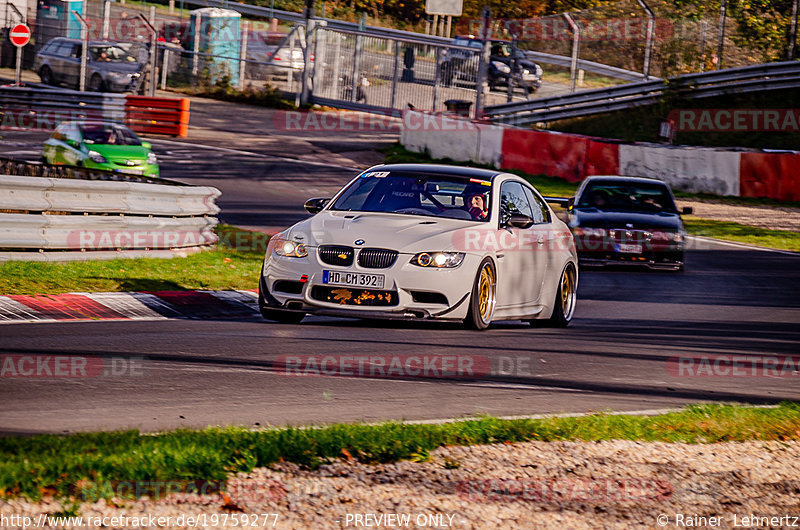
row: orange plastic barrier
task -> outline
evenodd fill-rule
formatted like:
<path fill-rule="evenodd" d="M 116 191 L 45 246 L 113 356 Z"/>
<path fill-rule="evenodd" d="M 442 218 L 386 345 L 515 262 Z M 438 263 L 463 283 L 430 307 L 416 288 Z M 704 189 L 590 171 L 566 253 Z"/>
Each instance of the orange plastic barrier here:
<path fill-rule="evenodd" d="M 740 196 L 749 197 L 765 197 L 785 201 L 800 201 L 800 153 L 752 153 L 742 152 L 740 160 Z"/>
<path fill-rule="evenodd" d="M 126 96 L 125 110 L 126 114 L 126 124 L 136 132 L 154 134 L 162 134 L 183 137 L 188 137 L 189 113 L 190 102 L 188 98 L 161 98 L 142 96 Z"/>

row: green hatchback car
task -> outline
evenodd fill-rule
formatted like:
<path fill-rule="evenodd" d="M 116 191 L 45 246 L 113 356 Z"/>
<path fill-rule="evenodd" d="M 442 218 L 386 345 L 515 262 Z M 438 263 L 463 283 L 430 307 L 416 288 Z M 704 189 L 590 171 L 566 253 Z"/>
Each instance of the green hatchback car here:
<path fill-rule="evenodd" d="M 159 177 L 159 169 L 157 157 L 151 150 L 151 144 L 144 142 L 131 130 L 122 124 L 102 121 L 65 121 L 60 123 L 49 139 L 44 143 L 42 157 L 44 163 L 56 165 L 67 165 L 106 170 L 150 177 Z"/>

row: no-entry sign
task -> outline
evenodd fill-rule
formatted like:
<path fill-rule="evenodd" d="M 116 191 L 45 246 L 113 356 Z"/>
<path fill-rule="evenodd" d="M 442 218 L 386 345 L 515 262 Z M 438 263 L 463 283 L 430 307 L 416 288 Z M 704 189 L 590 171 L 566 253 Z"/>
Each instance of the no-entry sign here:
<path fill-rule="evenodd" d="M 12 28 L 10 32 L 10 39 L 13 45 L 20 47 L 27 45 L 30 39 L 31 35 L 30 29 L 27 25 L 23 24 L 18 24 Z"/>

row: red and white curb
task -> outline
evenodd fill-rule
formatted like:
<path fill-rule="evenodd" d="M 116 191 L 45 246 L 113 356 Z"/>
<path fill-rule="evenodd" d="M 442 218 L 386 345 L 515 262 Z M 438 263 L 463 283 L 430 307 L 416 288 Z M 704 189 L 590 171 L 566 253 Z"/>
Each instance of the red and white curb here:
<path fill-rule="evenodd" d="M 55 295 L 16 295 L 0 296 L 0 323 L 53 322 L 91 320 L 158 320 L 178 318 L 204 319 L 242 317 L 251 317 L 259 314 L 256 292 L 247 290 L 229 291 L 194 291 L 125 292 L 93 293 L 70 293 Z"/>

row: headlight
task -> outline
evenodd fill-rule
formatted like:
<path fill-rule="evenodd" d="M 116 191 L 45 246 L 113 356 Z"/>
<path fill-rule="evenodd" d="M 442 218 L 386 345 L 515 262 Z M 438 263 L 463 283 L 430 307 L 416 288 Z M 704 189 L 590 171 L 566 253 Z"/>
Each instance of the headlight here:
<path fill-rule="evenodd" d="M 586 228 L 578 226 L 572 229 L 574 236 L 579 237 L 583 236 L 592 237 L 606 237 L 607 231 L 603 228 Z"/>
<path fill-rule="evenodd" d="M 88 154 L 89 158 L 94 162 L 99 164 L 108 163 L 108 161 L 104 156 L 97 152 L 93 150 L 90 150 Z"/>
<path fill-rule="evenodd" d="M 277 243 L 274 250 L 275 254 L 280 256 L 301 258 L 307 256 L 307 249 L 305 245 L 301 243 L 297 243 L 293 241 L 285 240 L 285 241 Z"/>
<path fill-rule="evenodd" d="M 412 264 L 423 267 L 442 268 L 454 268 L 459 266 L 463 261 L 465 254 L 458 252 L 423 252 L 415 255 L 411 260 Z"/>
<path fill-rule="evenodd" d="M 149 152 L 147 156 L 147 163 L 153 165 L 157 164 L 158 162 L 157 157 L 154 152 Z"/>
<path fill-rule="evenodd" d="M 662 241 L 671 242 L 669 241 L 679 242 L 683 241 L 683 234 L 680 232 L 653 231 L 650 238 L 654 241 Z"/>
<path fill-rule="evenodd" d="M 492 64 L 499 72 L 507 74 L 511 72 L 511 70 L 510 66 L 498 61 L 492 61 Z"/>
<path fill-rule="evenodd" d="M 535 72 L 536 76 L 541 77 L 542 77 L 543 73 L 543 69 L 538 65 L 536 65 L 535 68 Z"/>

